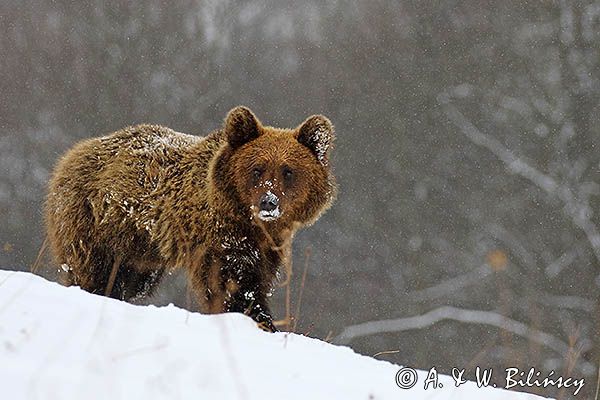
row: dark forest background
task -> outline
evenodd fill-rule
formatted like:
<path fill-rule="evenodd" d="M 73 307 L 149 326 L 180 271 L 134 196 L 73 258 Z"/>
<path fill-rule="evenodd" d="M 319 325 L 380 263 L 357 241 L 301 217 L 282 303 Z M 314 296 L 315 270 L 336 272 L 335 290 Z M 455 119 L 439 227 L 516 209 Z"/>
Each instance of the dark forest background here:
<path fill-rule="evenodd" d="M 300 233 L 295 241 L 292 301 L 298 303 L 303 265 L 308 265 L 297 331 L 348 345 L 362 353 L 386 359 L 399 364 L 449 373 L 452 367 L 493 367 L 498 374 L 508 367 L 531 368 L 587 379 L 579 398 L 590 398 L 595 390 L 600 350 L 600 3 L 584 1 L 328 1 L 182 1 L 106 2 L 3 0 L 0 6 L 0 263 L 3 268 L 29 270 L 44 239 L 41 210 L 50 171 L 60 155 L 78 140 L 142 122 L 160 123 L 186 133 L 204 135 L 220 126 L 227 111 L 238 104 L 248 105 L 267 125 L 295 126 L 310 114 L 324 113 L 336 124 L 337 140 L 333 163 L 341 187 L 338 202 L 316 225 Z M 150 302 L 186 304 L 185 275 L 174 272 Z M 283 317 L 285 290 L 277 290 L 272 301 L 277 315 Z M 52 279 L 56 267 L 46 258 L 40 273 Z M 572 393 L 542 389 L 538 393 L 566 398 Z"/>

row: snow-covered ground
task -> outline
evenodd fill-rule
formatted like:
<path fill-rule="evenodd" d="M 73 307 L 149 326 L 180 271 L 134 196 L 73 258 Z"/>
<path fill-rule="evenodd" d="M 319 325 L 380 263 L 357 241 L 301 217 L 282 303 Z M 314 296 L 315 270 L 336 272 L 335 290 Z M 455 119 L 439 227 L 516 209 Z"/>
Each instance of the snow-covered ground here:
<path fill-rule="evenodd" d="M 288 333 L 269 334 L 258 329 L 250 319 L 240 314 L 202 315 L 174 307 L 137 306 L 87 293 L 75 287 L 66 288 L 28 273 L 0 271 L 0 392 L 3 399 L 228 399 L 372 399 L 436 399 L 534 400 L 540 397 L 488 387 L 480 388 L 470 381 L 456 388 L 452 377 L 440 376 L 441 388 L 424 390 L 425 371 L 418 371 L 418 383 L 411 389 L 399 389 L 395 378 L 400 366 L 354 353 L 350 348 L 332 345 L 319 340 Z"/>

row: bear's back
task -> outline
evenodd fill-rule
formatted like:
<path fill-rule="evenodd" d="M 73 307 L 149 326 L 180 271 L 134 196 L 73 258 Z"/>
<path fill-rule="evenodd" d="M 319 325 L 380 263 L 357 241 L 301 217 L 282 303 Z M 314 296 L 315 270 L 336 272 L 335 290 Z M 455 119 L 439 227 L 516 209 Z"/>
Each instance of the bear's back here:
<path fill-rule="evenodd" d="M 124 232 L 152 232 L 157 216 L 157 201 L 162 201 L 166 197 L 179 197 L 172 192 L 181 189 L 181 182 L 192 159 L 202 169 L 206 168 L 211 155 L 220 147 L 220 135 L 214 134 L 204 137 L 182 134 L 164 126 L 144 124 L 125 128 L 105 136 L 85 140 L 75 145 L 60 161 L 51 180 L 46 206 L 46 218 L 49 223 L 64 221 L 68 226 L 86 222 L 100 238 L 104 237 L 113 248 L 123 248 L 126 244 L 116 242 L 131 242 L 132 235 L 114 235 L 115 229 Z M 197 158 L 198 153 L 206 153 L 205 161 Z"/>
<path fill-rule="evenodd" d="M 202 141 L 204 137 L 195 136 L 178 132 L 164 126 L 147 124 L 140 124 L 142 125 L 131 126 L 102 137 L 96 139 L 98 142 L 97 151 L 104 156 L 110 156 L 114 157 L 125 156 L 174 157 L 176 158 L 192 146 Z"/>

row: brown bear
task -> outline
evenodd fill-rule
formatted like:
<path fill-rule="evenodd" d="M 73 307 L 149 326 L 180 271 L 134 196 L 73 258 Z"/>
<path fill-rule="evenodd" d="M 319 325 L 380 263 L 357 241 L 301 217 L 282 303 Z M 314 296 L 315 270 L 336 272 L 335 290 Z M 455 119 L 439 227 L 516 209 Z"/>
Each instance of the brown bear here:
<path fill-rule="evenodd" d="M 266 329 L 275 330 L 266 300 L 282 262 L 283 250 L 288 249 L 295 231 L 300 227 L 310 225 L 331 205 L 336 193 L 336 184 L 329 165 L 329 155 L 334 137 L 333 125 L 325 116 L 311 116 L 295 129 L 282 129 L 264 126 L 249 109 L 241 106 L 229 111 L 222 128 L 202 137 L 183 134 L 158 125 L 140 125 L 123 129 L 104 137 L 85 140 L 74 146 L 59 162 L 50 181 L 45 213 L 49 243 L 57 262 L 61 264 L 66 284 L 79 286 L 88 291 L 128 301 L 150 294 L 166 271 L 180 267 L 187 270 L 192 289 L 203 311 L 212 313 L 239 312 L 249 315 Z"/>

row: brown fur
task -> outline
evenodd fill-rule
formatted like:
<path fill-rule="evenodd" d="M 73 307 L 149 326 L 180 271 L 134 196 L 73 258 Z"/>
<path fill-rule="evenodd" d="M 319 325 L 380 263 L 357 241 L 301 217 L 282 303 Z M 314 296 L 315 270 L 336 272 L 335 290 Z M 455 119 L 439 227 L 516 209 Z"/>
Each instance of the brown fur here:
<path fill-rule="evenodd" d="M 228 311 L 244 312 L 269 328 L 274 330 L 266 299 L 282 260 L 279 247 L 289 245 L 296 229 L 312 223 L 332 204 L 337 187 L 327 162 L 334 129 L 324 116 L 312 116 L 294 130 L 263 126 L 248 108 L 238 107 L 229 112 L 223 128 L 203 138 L 182 134 L 158 125 L 142 125 L 126 128 L 104 137 L 90 139 L 79 143 L 60 160 L 50 182 L 45 214 L 50 244 L 56 258 L 66 271 L 66 283 L 78 285 L 91 292 L 104 294 L 114 264 L 118 264 L 110 296 L 127 300 L 150 293 L 166 270 L 182 267 L 187 270 L 193 290 L 204 311 L 214 313 Z M 274 220 L 260 221 L 256 213 L 261 197 L 268 190 L 278 197 L 282 215 Z"/>

